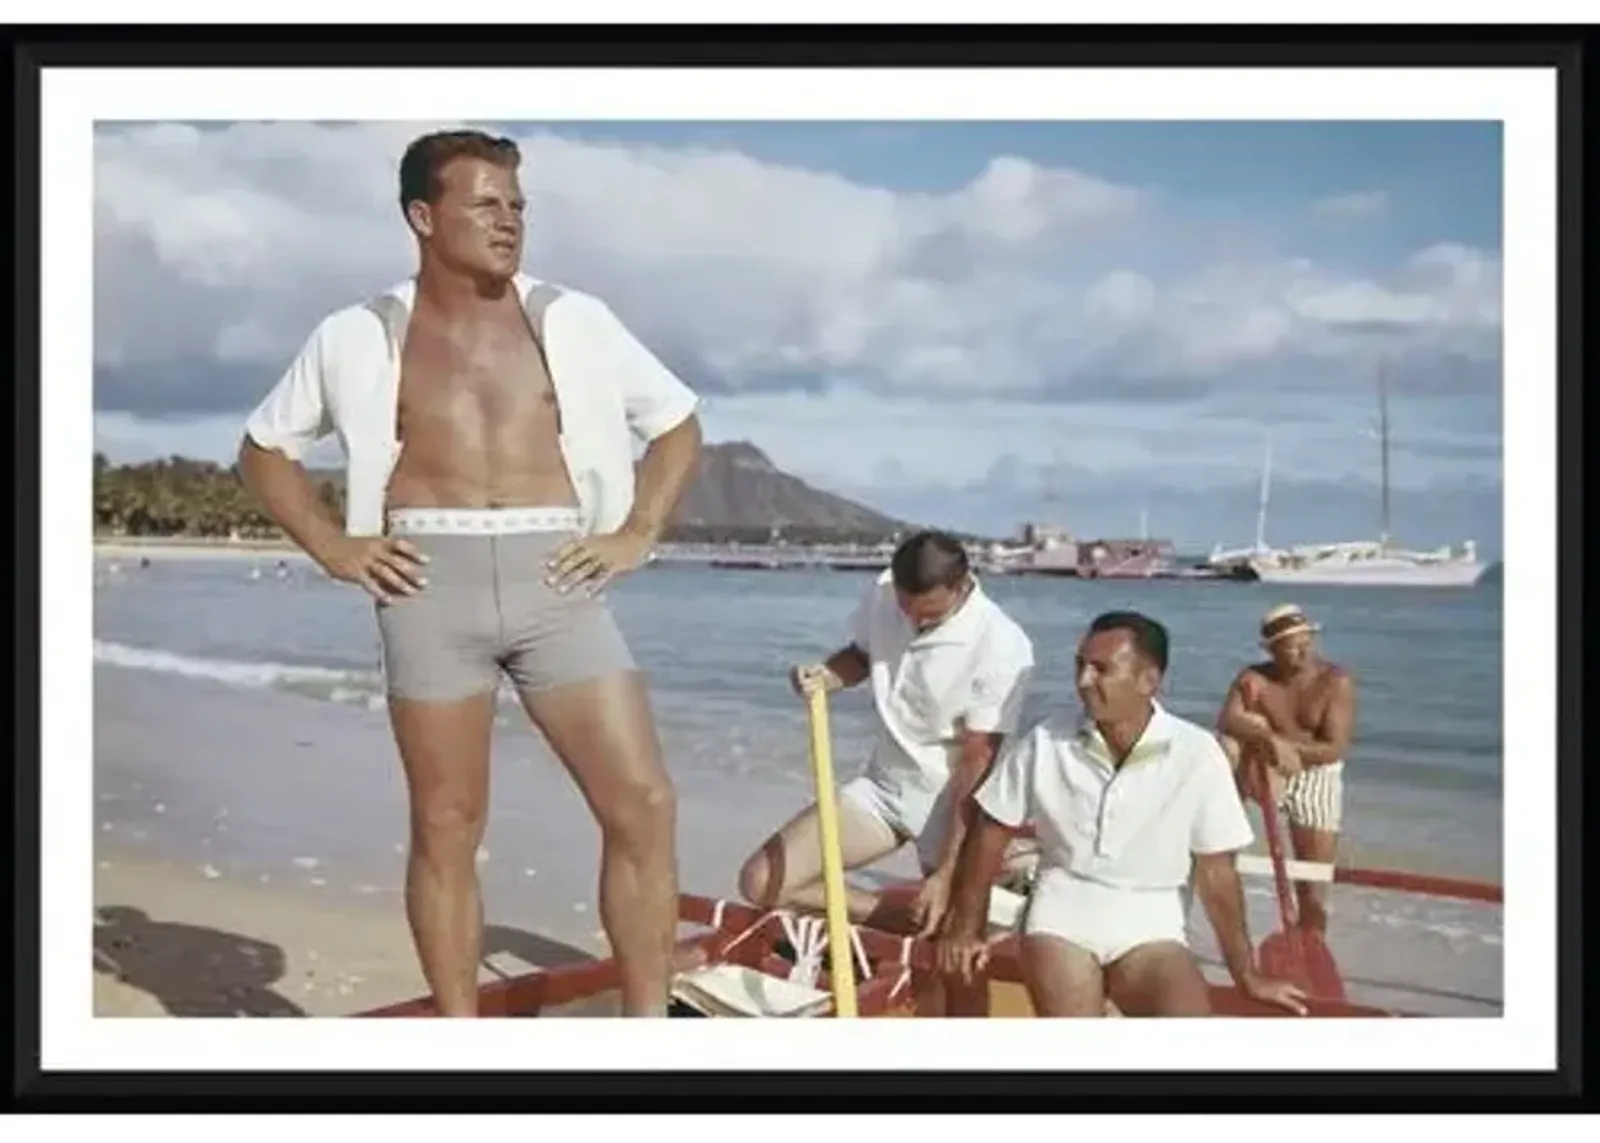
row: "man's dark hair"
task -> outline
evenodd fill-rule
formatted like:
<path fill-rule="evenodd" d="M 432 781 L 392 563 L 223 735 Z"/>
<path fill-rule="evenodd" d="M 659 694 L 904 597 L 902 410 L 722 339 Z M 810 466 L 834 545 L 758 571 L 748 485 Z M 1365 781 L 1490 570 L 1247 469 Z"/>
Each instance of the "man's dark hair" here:
<path fill-rule="evenodd" d="M 914 596 L 939 588 L 950 588 L 959 585 L 969 571 L 969 562 L 965 546 L 951 534 L 926 529 L 914 534 L 903 541 L 894 552 L 890 564 L 893 583 L 901 591 Z"/>
<path fill-rule="evenodd" d="M 1164 674 L 1168 666 L 1169 654 L 1169 636 L 1166 628 L 1159 622 L 1135 611 L 1110 611 L 1098 615 L 1089 626 L 1089 634 L 1096 634 L 1111 631 L 1126 631 L 1136 651 Z"/>
<path fill-rule="evenodd" d="M 520 162 L 520 151 L 514 140 L 474 130 L 455 130 L 436 132 L 418 137 L 409 144 L 401 160 L 399 170 L 399 198 L 402 212 L 414 201 L 435 202 L 442 191 L 440 177 L 445 165 L 458 158 L 475 158 L 508 168 L 515 168 Z"/>

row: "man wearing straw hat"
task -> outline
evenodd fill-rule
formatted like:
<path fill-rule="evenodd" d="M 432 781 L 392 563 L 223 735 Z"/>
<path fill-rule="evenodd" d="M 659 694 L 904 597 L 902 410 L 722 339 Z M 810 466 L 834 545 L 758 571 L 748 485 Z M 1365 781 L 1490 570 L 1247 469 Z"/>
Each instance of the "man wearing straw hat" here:
<path fill-rule="evenodd" d="M 1331 863 L 1335 860 L 1342 813 L 1344 759 L 1350 744 L 1355 714 L 1354 682 L 1348 671 L 1320 656 L 1315 638 L 1321 629 L 1297 605 L 1285 604 L 1269 610 L 1260 622 L 1260 641 L 1270 658 L 1242 669 L 1230 687 L 1217 721 L 1223 744 L 1235 768 L 1246 762 L 1240 783 L 1248 788 L 1258 773 L 1265 774 L 1268 788 L 1256 795 L 1273 797 L 1289 819 L 1294 856 L 1308 862 Z M 1297 890 L 1300 924 L 1319 931 L 1326 929 L 1325 884 L 1301 881 Z"/>
<path fill-rule="evenodd" d="M 864 593 L 851 625 L 849 642 L 823 662 L 793 668 L 790 682 L 797 692 L 841 689 L 869 683 L 879 731 L 866 772 L 839 789 L 840 855 L 847 870 L 871 865 L 912 842 L 925 878 L 907 916 L 899 903 L 856 886 L 848 887 L 851 920 L 930 934 L 942 918 L 968 818 L 970 793 L 984 777 L 1003 738 L 1016 731 L 1034 660 L 1031 638 L 981 589 L 960 539 L 942 532 L 924 530 L 906 539 L 893 554 L 890 566 Z M 786 823 L 747 859 L 738 874 L 741 894 L 759 907 L 824 908 L 818 813 L 814 804 Z M 918 1012 L 933 1014 L 947 1003 L 919 987 Z M 964 1000 L 950 994 L 948 1004 L 958 1008 Z M 1027 843 L 1010 851 L 1014 862 Z"/>

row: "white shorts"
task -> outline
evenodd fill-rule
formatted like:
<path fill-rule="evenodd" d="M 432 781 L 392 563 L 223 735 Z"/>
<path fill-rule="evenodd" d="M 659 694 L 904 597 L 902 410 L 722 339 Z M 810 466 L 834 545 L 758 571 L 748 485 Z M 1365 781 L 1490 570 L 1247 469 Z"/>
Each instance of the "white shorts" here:
<path fill-rule="evenodd" d="M 847 801 L 855 808 L 870 815 L 888 827 L 900 843 L 914 840 L 921 870 L 926 873 L 938 866 L 949 825 L 947 786 L 935 792 L 913 783 L 897 783 L 870 770 L 839 787 L 840 803 Z"/>
<path fill-rule="evenodd" d="M 1093 955 L 1101 966 L 1108 966 L 1142 944 L 1172 942 L 1187 946 L 1187 896 L 1182 888 L 1152 889 L 1131 889 L 1114 887 L 1080 877 L 1056 866 L 1042 868 L 1031 895 L 1023 928 L 1024 933 L 1053 936 L 1069 942 Z"/>
<path fill-rule="evenodd" d="M 1340 761 L 1320 766 L 1308 766 L 1285 782 L 1278 800 L 1291 825 L 1328 832 L 1339 832 L 1342 816 L 1342 775 L 1344 763 Z"/>

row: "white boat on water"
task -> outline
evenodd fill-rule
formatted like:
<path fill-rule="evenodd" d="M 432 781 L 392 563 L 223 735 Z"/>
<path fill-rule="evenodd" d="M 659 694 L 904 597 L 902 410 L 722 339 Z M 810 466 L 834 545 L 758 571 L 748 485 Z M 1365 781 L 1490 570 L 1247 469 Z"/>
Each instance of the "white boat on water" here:
<path fill-rule="evenodd" d="M 1442 587 L 1469 587 L 1475 585 L 1488 568 L 1479 560 L 1473 540 L 1466 541 L 1458 551 L 1447 545 L 1431 551 L 1400 549 L 1380 540 L 1293 547 L 1261 560 L 1252 559 L 1249 564 L 1262 582 L 1274 584 L 1352 585 Z"/>
<path fill-rule="evenodd" d="M 1488 566 L 1479 560 L 1474 540 L 1466 540 L 1458 551 L 1447 545 L 1429 551 L 1396 547 L 1391 538 L 1389 420 L 1386 375 L 1380 369 L 1379 382 L 1382 529 L 1378 539 L 1302 545 L 1249 557 L 1248 564 L 1262 582 L 1273 584 L 1472 587 L 1484 576 Z"/>
<path fill-rule="evenodd" d="M 1232 572 L 1242 567 L 1254 568 L 1258 563 L 1274 563 L 1284 554 L 1266 544 L 1266 522 L 1270 496 L 1272 457 L 1272 444 L 1269 436 L 1264 455 L 1254 545 L 1226 550 L 1217 544 L 1206 560 L 1207 567 L 1215 571 Z"/>

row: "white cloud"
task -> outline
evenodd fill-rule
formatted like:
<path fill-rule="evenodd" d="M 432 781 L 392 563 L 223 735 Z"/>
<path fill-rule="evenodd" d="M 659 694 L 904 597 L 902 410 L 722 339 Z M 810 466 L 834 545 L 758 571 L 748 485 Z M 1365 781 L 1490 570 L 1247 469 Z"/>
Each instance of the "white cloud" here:
<path fill-rule="evenodd" d="M 846 379 L 881 393 L 973 393 L 1058 397 L 1065 389 L 1102 395 L 1120 376 L 1157 377 L 1173 385 L 1259 364 L 1281 354 L 1351 352 L 1330 334 L 1351 323 L 1384 323 L 1396 337 L 1469 355 L 1486 352 L 1479 334 L 1499 324 L 1499 266 L 1494 256 L 1457 246 L 1435 247 L 1370 280 L 1342 278 L 1307 262 L 1263 254 L 1211 265 L 1171 266 L 1148 254 L 1155 227 L 1181 225 L 1161 200 L 1143 190 L 1009 156 L 996 157 L 966 185 L 944 194 L 896 192 L 711 148 L 672 149 L 590 143 L 539 132 L 523 136 L 523 180 L 531 199 L 530 268 L 604 295 L 658 349 L 711 391 L 753 391 L 819 375 Z M 245 123 L 208 131 L 177 124 L 125 126 L 100 133 L 96 156 L 96 361 L 113 375 L 103 395 L 118 407 L 161 410 L 159 370 L 220 364 L 218 384 L 253 385 L 213 407 L 246 407 L 322 315 L 410 272 L 412 254 L 395 199 L 395 162 L 419 124 Z M 151 390 L 130 394 L 117 369 Z"/>
<path fill-rule="evenodd" d="M 1085 300 L 1085 309 L 1090 319 L 1103 318 L 1113 321 L 1135 321 L 1146 317 L 1152 309 L 1157 290 L 1149 278 L 1131 271 L 1120 270 L 1109 273 L 1094 283 L 1088 291 Z"/>
<path fill-rule="evenodd" d="M 1299 314 L 1328 325 L 1363 323 L 1387 323 L 1401 326 L 1458 328 L 1464 331 L 1500 327 L 1500 271 L 1498 262 L 1473 249 L 1451 244 L 1439 244 L 1415 253 L 1387 284 L 1366 280 L 1331 281 L 1325 278 L 1308 278 L 1298 285 L 1290 304 Z"/>
<path fill-rule="evenodd" d="M 94 451 L 105 453 L 114 463 L 136 463 L 175 455 L 232 464 L 241 440 L 241 419 L 236 416 L 207 416 L 146 418 L 120 412 L 96 412 L 94 419 Z M 318 443 L 307 455 L 306 462 L 310 467 L 337 467 L 343 460 L 337 437 L 331 436 Z"/>

